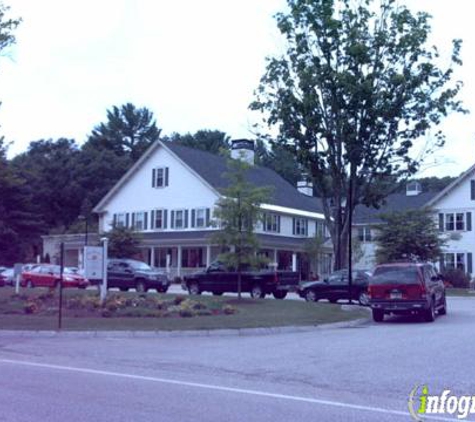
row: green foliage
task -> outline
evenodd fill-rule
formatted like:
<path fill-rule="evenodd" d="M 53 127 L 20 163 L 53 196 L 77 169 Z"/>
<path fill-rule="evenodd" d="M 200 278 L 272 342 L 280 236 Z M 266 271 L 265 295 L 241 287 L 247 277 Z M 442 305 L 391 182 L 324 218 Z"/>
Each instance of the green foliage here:
<path fill-rule="evenodd" d="M 379 263 L 404 259 L 415 259 L 423 261 L 434 261 L 438 259 L 442 253 L 442 247 L 445 241 L 441 237 L 436 224 L 434 220 L 430 209 L 421 209 L 389 214 L 381 216 L 383 223 L 378 228 L 379 233 L 376 238 L 378 246 L 376 253 L 376 258 Z"/>
<path fill-rule="evenodd" d="M 445 283 L 449 283 L 451 287 L 458 288 L 468 288 L 470 285 L 470 278 L 466 272 L 460 269 L 449 269 L 442 271 L 442 277 Z"/>
<path fill-rule="evenodd" d="M 184 136 L 177 133 L 172 134 L 168 140 L 181 145 L 217 154 L 221 153 L 221 150 L 229 150 L 230 146 L 230 137 L 225 133 L 218 130 L 199 130 L 194 134 L 187 133 Z"/>
<path fill-rule="evenodd" d="M 109 240 L 108 249 L 108 256 L 116 258 L 134 258 L 140 251 L 139 244 L 140 246 L 141 239 L 140 235 L 136 232 L 130 229 L 123 227 L 117 227 L 109 231 L 107 235 Z"/>
<path fill-rule="evenodd" d="M 0 52 L 4 51 L 8 47 L 15 42 L 15 38 L 13 32 L 21 22 L 21 19 L 16 19 L 8 18 L 7 14 L 10 8 L 6 6 L 0 2 Z"/>
<path fill-rule="evenodd" d="M 267 202 L 271 193 L 269 188 L 263 187 L 257 187 L 247 181 L 246 175 L 251 166 L 240 159 L 228 159 L 229 172 L 225 175 L 230 181 L 229 187 L 222 190 L 222 197 L 218 200 L 215 215 L 221 226 L 219 231 L 212 236 L 211 243 L 220 245 L 223 250 L 227 250 L 218 257 L 229 267 L 236 268 L 239 274 L 243 268 L 254 267 L 258 264 L 259 258 L 257 254 L 259 247 L 258 240 L 253 228 L 262 218 L 261 204 Z"/>
<path fill-rule="evenodd" d="M 317 195 L 322 198 L 323 206 L 335 250 L 335 267 L 339 268 L 345 265 L 349 224 L 348 220 L 356 205 L 378 206 L 394 186 L 393 182 L 415 173 L 419 167 L 421 155 L 410 154 L 414 145 L 432 129 L 440 124 L 450 111 L 465 112 L 458 98 L 461 82 L 452 83 L 454 67 L 461 64 L 460 55 L 461 40 L 454 40 L 448 68 L 439 68 L 440 58 L 437 48 L 426 45 L 431 31 L 429 14 L 425 13 L 413 13 L 393 0 L 355 2 L 351 0 L 287 0 L 289 12 L 277 14 L 277 24 L 288 45 L 287 51 L 281 56 L 269 59 L 266 72 L 262 79 L 251 108 L 262 112 L 267 126 L 278 134 L 274 142 L 292 152 L 303 169 L 311 175 Z M 434 132 L 434 142 L 426 147 L 425 155 L 445 142 L 442 132 Z M 353 204 L 347 200 L 350 178 L 353 182 Z"/>
<path fill-rule="evenodd" d="M 102 123 L 95 127 L 88 141 L 88 145 L 93 147 L 98 150 L 105 149 L 113 152 L 118 156 L 128 156 L 134 161 L 138 159 L 152 143 L 159 139 L 160 131 L 156 126 L 156 121 L 154 120 L 153 113 L 146 108 L 137 108 L 130 102 L 119 107 L 113 105 L 112 109 L 107 111 L 107 123 Z"/>

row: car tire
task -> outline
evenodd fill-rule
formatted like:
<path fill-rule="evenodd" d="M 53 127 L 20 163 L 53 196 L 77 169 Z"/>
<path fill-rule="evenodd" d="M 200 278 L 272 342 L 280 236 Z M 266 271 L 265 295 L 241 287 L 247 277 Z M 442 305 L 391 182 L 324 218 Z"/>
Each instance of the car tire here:
<path fill-rule="evenodd" d="M 284 299 L 287 295 L 287 291 L 283 290 L 280 290 L 273 292 L 273 295 L 275 299 L 279 299 L 280 300 Z"/>
<path fill-rule="evenodd" d="M 136 291 L 139 293 L 144 293 L 148 290 L 147 289 L 144 282 L 140 280 L 136 282 Z"/>
<path fill-rule="evenodd" d="M 361 292 L 358 298 L 358 302 L 360 306 L 368 306 L 369 304 L 369 297 L 367 293 L 365 292 Z"/>
<path fill-rule="evenodd" d="M 201 293 L 198 283 L 194 282 L 193 282 L 188 285 L 188 291 L 190 295 L 200 295 Z"/>
<path fill-rule="evenodd" d="M 34 285 L 32 281 L 31 280 L 27 280 L 26 284 L 26 288 L 30 288 L 28 289 L 34 288 Z"/>
<path fill-rule="evenodd" d="M 261 299 L 265 297 L 265 294 L 262 288 L 259 284 L 254 284 L 251 289 L 250 294 L 252 298 L 257 299 Z"/>
<path fill-rule="evenodd" d="M 337 299 L 329 299 L 329 302 L 333 304 L 337 303 Z"/>
<path fill-rule="evenodd" d="M 442 306 L 439 308 L 438 312 L 438 315 L 446 315 L 447 313 L 447 305 L 446 296 L 444 293 L 443 302 Z"/>
<path fill-rule="evenodd" d="M 157 291 L 157 293 L 166 293 L 168 289 L 168 287 L 160 287 L 156 289 Z"/>
<path fill-rule="evenodd" d="M 428 309 L 423 312 L 423 316 L 425 321 L 428 322 L 433 322 L 435 319 L 436 312 L 435 311 L 435 306 L 434 301 L 435 300 L 431 299 L 430 305 Z"/>
<path fill-rule="evenodd" d="M 382 310 L 377 309 L 373 309 L 372 312 L 372 316 L 374 321 L 377 322 L 382 322 L 384 319 L 384 311 Z"/>
<path fill-rule="evenodd" d="M 213 296 L 222 296 L 223 294 L 223 292 L 212 292 Z"/>
<path fill-rule="evenodd" d="M 305 293 L 304 297 L 307 302 L 315 302 L 317 301 L 317 297 L 314 291 L 310 289 L 308 289 Z"/>
<path fill-rule="evenodd" d="M 122 292 L 127 292 L 129 289 L 126 287 L 119 287 L 119 290 Z"/>

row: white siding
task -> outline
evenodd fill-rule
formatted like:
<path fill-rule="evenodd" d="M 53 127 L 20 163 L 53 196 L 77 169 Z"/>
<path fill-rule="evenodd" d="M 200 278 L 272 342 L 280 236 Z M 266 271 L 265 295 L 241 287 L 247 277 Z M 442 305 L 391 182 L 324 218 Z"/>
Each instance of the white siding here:
<path fill-rule="evenodd" d="M 170 211 L 177 209 L 188 209 L 191 220 L 191 208 L 213 208 L 215 203 L 218 198 L 217 194 L 171 153 L 163 148 L 158 148 L 119 190 L 105 206 L 106 212 L 103 217 L 104 221 L 101 225 L 101 229 L 106 231 L 110 230 L 114 213 L 144 211 L 149 211 L 148 221 L 150 221 L 150 211 L 159 208 L 168 209 L 168 226 L 166 230 L 170 230 Z M 152 187 L 152 169 L 161 167 L 169 167 L 169 183 L 168 187 L 156 188 Z M 150 222 L 148 228 L 150 231 Z M 191 225 L 189 222 L 188 229 Z"/>

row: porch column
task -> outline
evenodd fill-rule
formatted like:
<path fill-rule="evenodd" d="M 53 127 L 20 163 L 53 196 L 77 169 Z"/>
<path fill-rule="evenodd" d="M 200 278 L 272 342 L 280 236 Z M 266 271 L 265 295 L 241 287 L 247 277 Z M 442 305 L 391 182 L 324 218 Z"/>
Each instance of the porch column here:
<path fill-rule="evenodd" d="M 212 246 L 208 245 L 206 247 L 206 267 L 209 267 L 211 263 L 211 247 Z"/>
<path fill-rule="evenodd" d="M 177 276 L 180 277 L 181 275 L 181 270 L 182 252 L 182 247 L 181 245 L 177 247 Z"/>
<path fill-rule="evenodd" d="M 292 254 L 292 271 L 297 271 L 297 254 L 298 253 L 294 252 Z"/>
<path fill-rule="evenodd" d="M 276 265 L 276 270 L 278 267 L 278 250 L 276 249 L 274 249 L 274 256 L 273 260 Z"/>
<path fill-rule="evenodd" d="M 150 266 L 154 267 L 155 265 L 155 247 L 151 247 L 150 254 Z"/>

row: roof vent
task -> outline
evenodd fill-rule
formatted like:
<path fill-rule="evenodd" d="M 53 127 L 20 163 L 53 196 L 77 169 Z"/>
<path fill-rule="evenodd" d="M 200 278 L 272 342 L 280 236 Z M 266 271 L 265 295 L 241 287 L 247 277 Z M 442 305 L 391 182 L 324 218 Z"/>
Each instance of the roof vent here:
<path fill-rule="evenodd" d="M 416 196 L 422 193 L 422 187 L 420 183 L 418 182 L 409 182 L 406 186 L 406 196 Z"/>
<path fill-rule="evenodd" d="M 236 140 L 231 140 L 231 158 L 236 159 L 240 159 L 251 165 L 254 165 L 254 159 L 255 155 L 254 146 L 254 141 L 246 139 L 240 139 Z"/>

